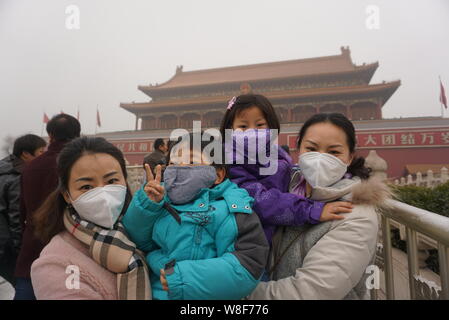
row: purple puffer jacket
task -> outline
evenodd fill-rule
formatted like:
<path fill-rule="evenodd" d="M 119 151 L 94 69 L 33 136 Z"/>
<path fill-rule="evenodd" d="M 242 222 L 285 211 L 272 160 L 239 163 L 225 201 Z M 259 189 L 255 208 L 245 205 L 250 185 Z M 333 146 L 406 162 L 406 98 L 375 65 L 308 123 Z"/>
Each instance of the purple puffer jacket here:
<path fill-rule="evenodd" d="M 260 166 L 247 164 L 237 165 L 232 165 L 230 169 L 230 176 L 232 181 L 242 188 L 246 189 L 255 200 L 253 208 L 258 215 L 262 223 L 266 237 L 271 246 L 272 237 L 277 226 L 296 226 L 308 223 L 314 224 L 318 223 L 325 203 L 320 202 L 307 199 L 306 197 L 290 193 L 288 191 L 292 168 L 292 160 L 285 150 L 278 148 L 278 168 L 276 174 L 272 175 L 259 175 Z"/>

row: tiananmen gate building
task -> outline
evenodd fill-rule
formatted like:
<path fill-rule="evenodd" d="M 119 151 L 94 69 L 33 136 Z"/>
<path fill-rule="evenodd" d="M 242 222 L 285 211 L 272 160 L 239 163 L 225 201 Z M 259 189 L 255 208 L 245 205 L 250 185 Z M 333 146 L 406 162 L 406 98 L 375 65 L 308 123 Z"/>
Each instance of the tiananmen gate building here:
<path fill-rule="evenodd" d="M 376 150 L 377 154 L 388 162 L 388 178 L 395 178 L 403 176 L 406 165 L 424 165 L 449 163 L 449 119 L 438 117 L 383 119 L 382 108 L 401 85 L 400 80 L 370 84 L 371 79 L 379 66 L 377 62 L 368 64 L 356 65 L 352 62 L 349 47 L 342 47 L 339 55 L 193 71 L 184 71 L 182 66 L 177 67 L 175 75 L 165 83 L 137 87 L 150 98 L 148 102 L 130 103 L 120 103 L 121 107 L 137 116 L 135 130 L 105 133 L 100 134 L 121 149 L 130 164 L 142 164 L 143 157 L 151 151 L 154 140 L 160 138 L 168 139 L 173 129 L 180 128 L 192 130 L 193 121 L 200 120 L 203 129 L 219 127 L 227 106 L 227 102 L 234 96 L 251 92 L 265 95 L 272 103 L 278 114 L 281 124 L 279 143 L 289 145 L 294 161 L 297 161 L 296 139 L 302 123 L 315 113 L 338 112 L 344 114 L 353 122 L 357 132 L 358 154 L 366 156 L 370 150 Z"/>

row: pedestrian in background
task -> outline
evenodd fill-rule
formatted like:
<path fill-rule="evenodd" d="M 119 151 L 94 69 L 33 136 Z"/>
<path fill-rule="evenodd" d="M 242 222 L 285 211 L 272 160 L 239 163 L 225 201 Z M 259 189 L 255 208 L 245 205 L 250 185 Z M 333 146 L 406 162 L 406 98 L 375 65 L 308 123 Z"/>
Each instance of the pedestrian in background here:
<path fill-rule="evenodd" d="M 168 148 L 167 145 L 162 138 L 159 138 L 155 140 L 153 147 L 154 151 L 145 157 L 143 165 L 148 164 L 153 174 L 155 174 L 155 168 L 158 164 L 162 166 L 162 171 L 164 171 L 166 164 L 166 156 Z"/>
<path fill-rule="evenodd" d="M 47 123 L 46 130 L 50 139 L 50 143 L 47 151 L 28 165 L 23 171 L 21 179 L 20 213 L 23 232 L 22 241 L 22 246 L 18 257 L 15 271 L 16 281 L 16 287 L 15 300 L 33 300 L 35 297 L 30 277 L 30 271 L 32 263 L 39 257 L 40 253 L 44 246 L 42 242 L 35 237 L 32 219 L 33 214 L 42 204 L 46 199 L 50 193 L 54 191 L 58 185 L 57 164 L 57 158 L 60 152 L 68 142 L 80 136 L 80 124 L 77 119 L 67 114 L 59 114 L 54 117 Z"/>
<path fill-rule="evenodd" d="M 20 137 L 15 140 L 12 153 L 0 161 L 0 276 L 15 286 L 14 270 L 17 258 L 20 248 L 21 239 L 22 235 L 20 221 L 20 175 L 25 165 L 43 153 L 46 146 L 46 141 L 37 135 L 31 134 L 27 134 Z"/>

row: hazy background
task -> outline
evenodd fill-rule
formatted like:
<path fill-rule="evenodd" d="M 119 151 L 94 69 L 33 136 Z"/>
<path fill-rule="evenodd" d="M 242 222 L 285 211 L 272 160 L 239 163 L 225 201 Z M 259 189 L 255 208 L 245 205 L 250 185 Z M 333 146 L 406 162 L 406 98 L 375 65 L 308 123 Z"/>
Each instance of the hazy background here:
<path fill-rule="evenodd" d="M 62 111 L 75 115 L 79 106 L 82 131 L 89 134 L 95 131 L 96 105 L 100 109 L 102 125 L 98 132 L 134 129 L 135 116 L 119 107 L 120 102 L 149 101 L 148 97 L 137 90 L 137 86 L 164 82 L 174 75 L 177 65 L 184 65 L 184 71 L 340 54 L 340 46 L 350 46 L 353 61 L 357 64 L 379 61 L 380 65 L 371 83 L 401 79 L 402 84 L 383 109 L 384 117 L 437 116 L 441 115 L 438 74 L 449 91 L 449 0 L 410 1 L 402 0 L 369 1 L 361 0 L 266 1 L 258 0 L 178 0 L 151 1 L 146 0 L 109 1 L 105 0 L 66 1 L 62 0 L 0 0 L 0 146 L 7 135 L 16 136 L 29 132 L 41 135 L 43 111 L 51 116 Z M 70 4 L 80 8 L 80 30 L 67 30 L 65 24 L 68 16 L 65 11 Z M 380 10 L 380 30 L 370 30 L 366 26 L 368 4 L 378 6 Z"/>

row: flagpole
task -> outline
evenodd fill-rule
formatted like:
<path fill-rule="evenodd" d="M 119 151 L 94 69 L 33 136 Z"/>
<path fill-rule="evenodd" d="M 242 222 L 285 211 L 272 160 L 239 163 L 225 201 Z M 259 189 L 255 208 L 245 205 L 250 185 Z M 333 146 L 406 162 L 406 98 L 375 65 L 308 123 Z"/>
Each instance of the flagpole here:
<path fill-rule="evenodd" d="M 44 120 L 45 110 L 43 110 L 42 120 L 41 127 L 41 137 L 43 137 Z"/>
<path fill-rule="evenodd" d="M 98 119 L 98 103 L 97 106 L 95 120 L 95 136 L 97 135 Z"/>
<path fill-rule="evenodd" d="M 439 78 L 440 84 L 439 82 L 440 88 L 440 99 L 441 113 L 441 117 L 444 118 L 444 114 L 443 103 L 441 100 L 441 88 L 442 84 L 441 77 L 439 74 Z"/>

